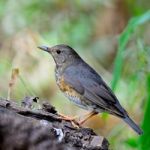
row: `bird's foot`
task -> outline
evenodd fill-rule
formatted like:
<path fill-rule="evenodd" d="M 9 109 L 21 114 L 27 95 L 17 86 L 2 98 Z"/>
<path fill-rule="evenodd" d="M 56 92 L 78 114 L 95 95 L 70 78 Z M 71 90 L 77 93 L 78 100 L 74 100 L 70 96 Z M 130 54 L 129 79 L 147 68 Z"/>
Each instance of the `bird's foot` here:
<path fill-rule="evenodd" d="M 80 127 L 80 123 L 79 125 L 78 121 L 75 120 L 79 117 L 78 116 L 74 116 L 72 117 L 62 114 L 59 113 L 58 115 L 60 116 L 60 119 L 68 121 L 70 121 L 73 127 L 78 128 Z"/>
<path fill-rule="evenodd" d="M 59 113 L 57 114 L 59 115 L 61 119 L 69 121 L 73 121 L 79 117 L 76 116 L 72 116 L 74 117 L 69 116 Z"/>
<path fill-rule="evenodd" d="M 88 113 L 84 119 L 80 121 L 75 120 L 80 118 L 77 116 L 72 117 L 64 115 L 65 114 L 59 114 L 61 113 L 58 114 L 62 120 L 70 121 L 73 126 L 73 127 L 78 128 L 80 128 L 82 125 L 83 124 L 88 120 L 99 113 L 96 112 L 92 112 Z"/>

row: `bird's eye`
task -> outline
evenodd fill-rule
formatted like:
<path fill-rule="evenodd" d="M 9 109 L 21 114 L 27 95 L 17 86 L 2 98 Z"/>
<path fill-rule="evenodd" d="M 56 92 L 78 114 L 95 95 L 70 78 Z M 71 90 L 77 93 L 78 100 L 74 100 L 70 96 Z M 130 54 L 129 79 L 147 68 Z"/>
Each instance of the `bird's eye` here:
<path fill-rule="evenodd" d="M 59 50 L 56 51 L 58 55 L 59 54 L 62 52 Z"/>

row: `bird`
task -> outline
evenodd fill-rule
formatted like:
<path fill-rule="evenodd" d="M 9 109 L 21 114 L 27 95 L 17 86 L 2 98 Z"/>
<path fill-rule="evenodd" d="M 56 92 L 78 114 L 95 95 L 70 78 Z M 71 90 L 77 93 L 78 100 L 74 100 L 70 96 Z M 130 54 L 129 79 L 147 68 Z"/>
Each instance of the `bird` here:
<path fill-rule="evenodd" d="M 87 110 L 90 112 L 84 120 L 79 123 L 83 123 L 93 116 L 98 114 L 99 113 L 105 112 L 120 118 L 121 119 L 129 125 L 136 133 L 140 135 L 144 133 L 143 132 L 141 128 L 130 118 L 127 112 L 121 105 L 119 101 L 111 89 L 102 78 L 89 64 L 85 62 L 73 48 L 68 45 L 63 44 L 59 44 L 51 47 L 47 46 L 39 46 L 38 48 L 47 52 L 52 55 L 56 65 L 55 70 L 55 74 L 56 82 L 61 91 L 63 92 L 68 99 L 83 109 Z"/>

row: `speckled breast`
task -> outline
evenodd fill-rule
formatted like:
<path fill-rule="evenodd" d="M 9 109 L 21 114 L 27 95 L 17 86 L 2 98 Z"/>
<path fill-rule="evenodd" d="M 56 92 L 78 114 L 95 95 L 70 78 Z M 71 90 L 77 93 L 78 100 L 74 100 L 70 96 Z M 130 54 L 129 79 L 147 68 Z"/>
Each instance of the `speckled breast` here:
<path fill-rule="evenodd" d="M 87 105 L 83 102 L 85 101 L 81 100 L 81 95 L 78 93 L 70 86 L 66 83 L 65 82 L 64 77 L 59 75 L 59 74 L 57 71 L 55 77 L 56 75 L 56 82 L 60 89 L 69 100 L 73 102 L 80 107 L 84 109 L 88 109 L 86 107 Z"/>

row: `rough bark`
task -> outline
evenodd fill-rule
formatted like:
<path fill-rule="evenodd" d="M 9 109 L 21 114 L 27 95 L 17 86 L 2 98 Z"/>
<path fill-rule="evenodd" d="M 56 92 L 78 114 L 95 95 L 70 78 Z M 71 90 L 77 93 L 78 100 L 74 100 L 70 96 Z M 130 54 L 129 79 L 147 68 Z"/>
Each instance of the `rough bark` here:
<path fill-rule="evenodd" d="M 46 102 L 42 104 L 40 109 L 33 109 L 32 106 L 33 102 L 37 102 L 37 97 L 27 97 L 22 101 L 22 105 L 19 105 L 13 101 L 9 101 L 3 98 L 0 98 L 0 150 L 86 150 L 108 150 L 108 141 L 103 137 L 95 134 L 92 129 L 79 127 L 78 129 L 74 127 L 71 122 L 62 120 L 53 106 Z"/>

